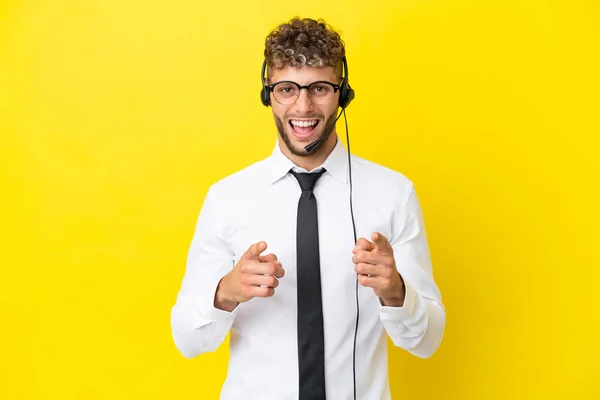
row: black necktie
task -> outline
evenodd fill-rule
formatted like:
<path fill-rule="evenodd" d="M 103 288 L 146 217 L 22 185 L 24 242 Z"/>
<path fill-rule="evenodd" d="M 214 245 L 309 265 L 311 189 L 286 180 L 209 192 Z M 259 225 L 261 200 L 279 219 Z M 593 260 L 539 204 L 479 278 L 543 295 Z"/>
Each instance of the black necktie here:
<path fill-rule="evenodd" d="M 325 400 L 324 339 L 319 252 L 317 205 L 313 190 L 315 184 L 325 169 L 317 173 L 299 173 L 290 171 L 297 179 L 302 190 L 298 205 L 297 218 L 297 259 L 298 341 L 299 373 L 299 400 Z"/>

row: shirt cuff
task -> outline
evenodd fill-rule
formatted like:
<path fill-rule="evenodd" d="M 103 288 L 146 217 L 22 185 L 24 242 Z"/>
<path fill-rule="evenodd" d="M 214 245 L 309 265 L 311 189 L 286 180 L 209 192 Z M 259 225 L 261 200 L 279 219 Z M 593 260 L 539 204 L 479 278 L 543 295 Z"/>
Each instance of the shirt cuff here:
<path fill-rule="evenodd" d="M 214 301 L 204 307 L 201 307 L 201 312 L 204 316 L 212 321 L 223 321 L 234 318 L 239 308 L 239 303 L 235 309 L 230 312 L 216 308 L 214 305 Z"/>
<path fill-rule="evenodd" d="M 225 321 L 233 319 L 237 314 L 240 305 L 238 304 L 231 312 L 219 309 L 214 306 L 214 300 L 216 292 L 217 287 L 222 277 L 218 277 L 217 279 L 213 279 L 212 283 L 206 286 L 211 289 L 207 291 L 207 296 L 200 299 L 199 303 L 199 311 L 202 316 L 211 321 Z"/>
<path fill-rule="evenodd" d="M 397 322 L 408 321 L 414 319 L 417 306 L 419 302 L 417 292 L 409 284 L 405 282 L 405 296 L 404 303 L 402 307 L 385 306 L 381 304 L 381 300 L 379 298 L 379 309 L 380 317 L 383 322 L 388 321 Z"/>

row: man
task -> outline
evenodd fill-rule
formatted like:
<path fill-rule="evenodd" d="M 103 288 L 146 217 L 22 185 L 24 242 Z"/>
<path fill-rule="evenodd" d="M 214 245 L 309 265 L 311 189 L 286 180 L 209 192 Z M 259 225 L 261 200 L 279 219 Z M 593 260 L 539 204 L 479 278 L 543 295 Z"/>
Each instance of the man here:
<path fill-rule="evenodd" d="M 391 399 L 388 381 L 386 335 L 398 346 L 422 358 L 431 356 L 439 346 L 445 324 L 445 312 L 438 289 L 434 281 L 423 218 L 413 184 L 401 174 L 352 155 L 350 169 L 346 152 L 334 126 L 340 104 L 348 106 L 348 86 L 342 91 L 344 46 L 338 34 L 321 21 L 295 19 L 278 27 L 267 37 L 265 51 L 267 78 L 261 97 L 272 109 L 279 136 L 272 155 L 210 186 L 198 219 L 181 288 L 172 311 L 171 323 L 174 341 L 181 354 L 189 358 L 217 349 L 230 331 L 230 360 L 227 378 L 222 389 L 221 399 L 330 399 Z M 354 226 L 359 239 L 355 241 Z"/>

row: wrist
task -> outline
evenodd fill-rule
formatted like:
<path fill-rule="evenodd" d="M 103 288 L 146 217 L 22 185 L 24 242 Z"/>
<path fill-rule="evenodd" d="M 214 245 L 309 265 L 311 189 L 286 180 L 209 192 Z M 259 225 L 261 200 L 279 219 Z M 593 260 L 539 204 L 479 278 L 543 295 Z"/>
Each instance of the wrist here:
<path fill-rule="evenodd" d="M 383 306 L 394 307 L 403 307 L 405 300 L 406 290 L 402 280 L 398 290 L 395 291 L 395 295 L 391 297 L 381 298 L 380 296 L 380 301 Z"/>
<path fill-rule="evenodd" d="M 227 275 L 220 280 L 215 293 L 214 302 L 214 307 L 224 311 L 232 312 L 236 308 L 239 303 L 233 300 L 226 289 Z"/>
<path fill-rule="evenodd" d="M 403 307 L 404 303 L 404 296 L 400 298 L 380 298 L 380 301 L 383 306 L 392 307 Z"/>

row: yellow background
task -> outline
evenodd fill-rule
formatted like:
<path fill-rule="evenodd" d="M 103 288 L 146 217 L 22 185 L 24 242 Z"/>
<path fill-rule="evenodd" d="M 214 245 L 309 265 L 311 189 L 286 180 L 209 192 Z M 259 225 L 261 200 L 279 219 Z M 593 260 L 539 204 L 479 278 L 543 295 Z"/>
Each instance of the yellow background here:
<path fill-rule="evenodd" d="M 390 352 L 390 381 L 395 399 L 600 399 L 598 210 L 600 54 L 600 4 L 596 1 L 505 0 L 501 1 L 435 0 L 251 2 L 73 0 L 35 1 L 4 0 L 0 4 L 0 208 L 2 228 L 0 262 L 0 399 L 216 399 L 226 372 L 227 346 L 192 360 L 185 360 L 173 346 L 168 317 L 184 272 L 186 255 L 196 219 L 209 184 L 271 153 L 276 136 L 271 111 L 259 103 L 259 84 L 264 38 L 271 28 L 295 15 L 323 17 L 341 32 L 347 46 L 351 82 L 358 95 L 347 111 L 353 152 L 400 171 L 415 182 L 424 210 L 436 277 L 447 309 L 448 323 L 441 348 L 431 359 L 421 360 L 393 347 Z"/>

